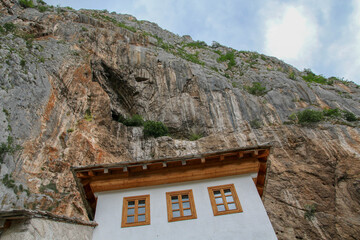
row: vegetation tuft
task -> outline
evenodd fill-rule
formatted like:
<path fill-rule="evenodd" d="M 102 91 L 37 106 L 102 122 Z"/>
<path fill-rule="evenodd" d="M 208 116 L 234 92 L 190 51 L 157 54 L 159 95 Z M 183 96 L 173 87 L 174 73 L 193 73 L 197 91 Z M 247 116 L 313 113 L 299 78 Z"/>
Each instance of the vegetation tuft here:
<path fill-rule="evenodd" d="M 235 57 L 235 53 L 234 51 L 230 51 L 225 54 L 224 55 L 218 52 L 220 56 L 217 60 L 219 62 L 223 62 L 228 61 L 228 69 L 230 69 L 236 65 Z"/>
<path fill-rule="evenodd" d="M 193 133 L 191 135 L 190 133 L 189 140 L 191 141 L 195 141 L 203 137 L 201 134 Z"/>
<path fill-rule="evenodd" d="M 261 96 L 265 95 L 267 91 L 266 92 L 266 87 L 264 86 L 259 82 L 254 82 L 253 81 L 252 86 L 244 86 L 244 89 L 248 92 L 253 95 L 260 96 Z"/>
<path fill-rule="evenodd" d="M 207 46 L 207 44 L 203 41 L 196 41 L 194 42 L 188 43 L 184 45 L 185 47 L 198 48 L 206 48 Z"/>
<path fill-rule="evenodd" d="M 14 23 L 10 22 L 8 22 L 4 24 L 3 27 L 5 29 L 6 33 L 13 32 L 17 29 L 17 27 Z"/>
<path fill-rule="evenodd" d="M 255 119 L 251 121 L 250 120 L 250 124 L 251 128 L 256 129 L 262 128 L 261 127 L 261 121 L 259 119 Z"/>
<path fill-rule="evenodd" d="M 324 118 L 322 111 L 318 111 L 310 109 L 307 109 L 301 112 L 297 113 L 298 123 L 303 124 L 312 123 L 316 123 L 322 121 Z"/>
<path fill-rule="evenodd" d="M 351 123 L 350 125 L 340 121 L 339 120 L 343 119 L 349 122 L 357 121 L 359 120 L 355 114 L 349 111 L 345 110 L 341 110 L 337 108 L 333 108 L 335 109 L 325 109 L 322 111 L 320 111 L 309 109 L 304 110 L 297 113 L 293 113 L 287 118 L 291 121 L 286 124 L 297 123 L 304 125 L 306 124 L 317 123 L 325 120 L 326 121 L 335 120 L 334 124 L 335 123 L 339 123 L 351 126 Z"/>
<path fill-rule="evenodd" d="M 21 146 L 19 145 L 15 145 L 14 147 L 13 138 L 10 136 L 8 136 L 7 141 L 7 143 L 1 143 L 0 148 L 0 163 L 3 163 L 3 157 L 8 153 L 13 154 L 17 151 L 21 149 Z"/>
<path fill-rule="evenodd" d="M 145 138 L 149 137 L 153 137 L 158 138 L 156 137 L 166 136 L 168 133 L 168 128 L 163 124 L 165 123 L 154 121 L 146 121 L 144 124 L 144 134 Z"/>
<path fill-rule="evenodd" d="M 59 192 L 57 188 L 56 183 L 50 182 L 49 184 L 45 185 L 41 185 L 39 189 L 40 193 L 44 193 L 46 189 L 48 189 L 54 191 L 56 193 L 58 193 Z"/>
<path fill-rule="evenodd" d="M 307 82 L 311 83 L 313 82 L 325 85 L 325 84 L 330 85 L 334 84 L 333 83 L 333 80 L 329 79 L 326 78 L 321 75 L 317 75 L 313 73 L 310 69 L 304 69 L 304 71 L 306 74 L 306 75 L 301 77 Z"/>
<path fill-rule="evenodd" d="M 19 0 L 19 3 L 22 7 L 27 8 L 33 8 L 34 6 L 33 2 L 31 1 L 33 0 Z"/>
<path fill-rule="evenodd" d="M 304 218 L 310 220 L 310 221 L 314 218 L 316 210 L 316 206 L 315 204 L 311 204 L 309 205 L 305 205 L 305 209 Z"/>
<path fill-rule="evenodd" d="M 143 116 L 141 116 L 137 114 L 134 115 L 130 118 L 124 118 L 124 117 L 120 115 L 118 121 L 122 123 L 127 126 L 142 126 L 144 125 L 144 121 L 142 117 Z"/>
<path fill-rule="evenodd" d="M 89 122 L 91 122 L 93 119 L 92 113 L 91 113 L 90 109 L 87 109 L 85 112 L 84 119 Z"/>
<path fill-rule="evenodd" d="M 134 27 L 125 25 L 126 24 L 117 21 L 116 19 L 106 15 L 102 14 L 95 14 L 94 12 L 92 16 L 98 19 L 102 19 L 106 21 L 111 22 L 115 25 L 119 27 L 124 28 L 130 31 L 135 32 L 138 30 Z"/>

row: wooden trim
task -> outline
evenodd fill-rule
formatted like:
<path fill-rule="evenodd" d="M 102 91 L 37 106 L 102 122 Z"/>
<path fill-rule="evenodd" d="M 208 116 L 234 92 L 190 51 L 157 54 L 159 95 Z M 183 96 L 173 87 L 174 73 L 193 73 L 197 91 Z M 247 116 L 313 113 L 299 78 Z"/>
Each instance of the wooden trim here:
<path fill-rule="evenodd" d="M 115 190 L 131 188 L 148 186 L 181 182 L 199 180 L 249 173 L 257 173 L 259 165 L 257 159 L 249 158 L 242 161 L 229 161 L 225 160 L 220 163 L 208 163 L 197 166 L 193 166 L 189 165 L 178 167 L 142 172 L 130 172 L 128 176 L 114 174 L 105 176 L 99 176 L 93 177 L 90 185 L 93 192 L 98 192 Z"/>
<path fill-rule="evenodd" d="M 243 212 L 239 199 L 236 192 L 234 184 L 229 184 L 225 185 L 222 185 L 218 186 L 208 187 L 208 190 L 214 216 L 223 215 L 227 214 Z M 216 203 L 216 199 L 214 193 L 214 191 L 220 191 L 223 204 L 218 204 Z M 228 196 L 232 196 L 234 202 L 227 202 L 224 190 L 226 189 L 230 189 L 231 193 L 231 195 L 226 195 Z M 230 204 L 231 203 L 235 203 L 236 209 L 230 210 L 228 204 Z M 224 205 L 225 210 L 223 211 L 218 211 L 217 205 Z"/>
<path fill-rule="evenodd" d="M 122 221 L 121 227 L 124 228 L 124 227 L 128 227 L 144 225 L 150 225 L 150 195 L 142 195 L 140 196 L 124 197 L 123 200 Z M 138 204 L 140 200 L 145 200 L 145 216 L 145 221 L 141 222 L 138 221 L 138 216 L 140 215 L 144 215 L 144 214 L 139 214 L 138 209 Z M 132 223 L 127 223 L 128 211 L 129 208 L 127 203 L 131 201 L 135 201 L 134 208 L 134 214 L 129 216 L 134 216 L 134 222 Z"/>
<path fill-rule="evenodd" d="M 171 192 L 166 192 L 167 209 L 168 221 L 169 222 L 179 221 L 183 220 L 196 219 L 197 217 L 193 194 L 192 190 L 190 189 L 191 190 L 186 190 Z M 177 196 L 178 197 L 178 201 L 179 207 L 180 217 L 173 217 L 173 213 L 171 197 L 173 196 Z M 189 209 L 189 208 L 184 209 L 183 204 L 185 202 L 189 202 L 191 212 L 191 216 L 184 216 L 184 210 Z M 188 201 L 182 199 L 182 195 L 186 195 L 190 196 Z"/>

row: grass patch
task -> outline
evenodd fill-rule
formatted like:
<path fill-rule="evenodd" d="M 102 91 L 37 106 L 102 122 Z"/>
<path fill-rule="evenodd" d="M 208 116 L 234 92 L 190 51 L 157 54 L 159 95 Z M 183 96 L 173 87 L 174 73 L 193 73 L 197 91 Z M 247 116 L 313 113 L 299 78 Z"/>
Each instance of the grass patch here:
<path fill-rule="evenodd" d="M 307 82 L 312 83 L 312 82 L 321 84 L 326 85 L 332 85 L 333 83 L 333 81 L 331 80 L 329 80 L 321 75 L 317 75 L 313 73 L 310 69 L 306 69 L 303 71 L 307 74 L 306 75 L 301 77 Z"/>
<path fill-rule="evenodd" d="M 345 121 L 341 120 L 342 119 L 346 120 L 348 122 L 352 122 L 357 121 L 359 120 L 357 116 L 353 113 L 349 111 L 343 110 L 337 109 L 339 108 L 335 108 L 333 109 L 324 109 L 323 111 L 319 111 L 310 109 L 307 109 L 297 113 L 293 113 L 287 118 L 290 120 L 289 124 L 292 123 L 298 123 L 303 125 L 307 124 L 316 123 L 326 120 L 331 120 L 333 124 L 346 123 Z M 344 125 L 354 126 L 352 125 L 346 124 Z"/>
<path fill-rule="evenodd" d="M 8 22 L 4 24 L 3 27 L 5 29 L 6 33 L 13 32 L 17 29 L 17 27 L 14 23 L 10 22 Z"/>
<path fill-rule="evenodd" d="M 230 69 L 236 65 L 235 57 L 235 53 L 234 51 L 230 51 L 223 55 L 223 54 L 220 53 L 222 52 L 216 52 L 221 56 L 216 60 L 219 62 L 223 62 L 228 61 L 228 69 Z"/>
<path fill-rule="evenodd" d="M 91 122 L 93 119 L 92 113 L 91 113 L 90 109 L 87 109 L 85 112 L 85 114 L 84 119 L 89 122 Z"/>
<path fill-rule="evenodd" d="M 354 122 L 352 121 L 357 121 L 358 119 L 354 113 L 350 112 L 345 110 L 344 112 L 343 110 L 344 116 L 344 117 L 347 121 Z"/>
<path fill-rule="evenodd" d="M 43 5 L 38 5 L 37 8 L 39 11 L 39 12 L 43 12 L 42 13 L 48 10 L 48 7 Z"/>
<path fill-rule="evenodd" d="M 118 121 L 119 122 L 120 122 L 127 126 L 142 126 L 144 125 L 144 121 L 141 115 L 135 114 L 137 115 L 134 115 L 130 118 L 124 118 L 124 117 L 120 115 Z"/>
<path fill-rule="evenodd" d="M 124 28 L 130 31 L 135 32 L 138 30 L 134 27 L 125 25 L 126 24 L 117 21 L 116 19 L 106 15 L 100 14 L 95 14 L 94 12 L 92 16 L 98 19 L 102 19 L 106 21 L 111 22 L 115 25 L 119 27 Z"/>
<path fill-rule="evenodd" d="M 297 79 L 296 78 L 294 71 L 290 70 L 289 75 L 288 73 L 288 78 L 293 80 Z"/>
<path fill-rule="evenodd" d="M 15 145 L 14 147 L 13 138 L 10 136 L 8 136 L 7 141 L 7 143 L 1 143 L 0 148 L 0 163 L 3 163 L 3 159 L 4 155 L 8 153 L 13 154 L 17 151 L 21 149 L 21 146 L 19 145 Z"/>
<path fill-rule="evenodd" d="M 209 46 L 203 41 L 196 41 L 194 42 L 188 43 L 184 45 L 184 47 L 199 48 L 205 48 Z"/>
<path fill-rule="evenodd" d="M 252 86 L 244 86 L 244 89 L 248 92 L 253 95 L 260 96 L 261 96 L 265 95 L 267 91 L 266 92 L 266 87 L 264 86 L 259 82 L 254 82 L 253 81 Z"/>
<path fill-rule="evenodd" d="M 315 204 L 311 204 L 309 205 L 305 205 L 305 209 L 304 218 L 310 220 L 310 221 L 314 218 L 316 210 L 316 206 Z"/>
<path fill-rule="evenodd" d="M 153 137 L 158 138 L 156 137 L 166 136 L 168 133 L 168 128 L 163 124 L 165 123 L 154 121 L 146 121 L 144 124 L 144 131 L 143 129 L 144 136 L 145 138 L 149 137 Z"/>
<path fill-rule="evenodd" d="M 341 111 L 337 108 L 333 109 L 324 109 L 323 111 L 323 115 L 326 117 L 333 118 L 337 118 L 342 116 Z"/>
<path fill-rule="evenodd" d="M 251 121 L 250 120 L 250 124 L 251 128 L 256 129 L 262 128 L 261 127 L 261 121 L 259 119 L 255 119 Z"/>
<path fill-rule="evenodd" d="M 318 111 L 310 109 L 307 109 L 301 112 L 297 113 L 298 123 L 302 124 L 315 123 L 322 121 L 324 118 L 323 113 L 322 111 Z"/>
<path fill-rule="evenodd" d="M 190 135 L 188 139 L 191 141 L 195 141 L 203 137 L 201 134 L 193 133 L 191 134 Z"/>
<path fill-rule="evenodd" d="M 48 189 L 54 191 L 55 193 L 59 193 L 58 189 L 57 188 L 56 183 L 50 182 L 50 183 L 46 185 L 42 185 L 41 183 L 41 186 L 39 188 L 40 193 L 44 193 L 46 189 Z"/>
<path fill-rule="evenodd" d="M 19 0 L 20 7 L 21 6 L 25 8 L 33 8 L 34 6 L 34 5 L 32 1 L 33 0 Z"/>
<path fill-rule="evenodd" d="M 199 52 L 194 53 L 196 54 L 187 53 L 183 48 L 179 48 L 176 55 L 177 55 L 182 58 L 188 61 L 190 61 L 197 64 L 204 66 L 205 64 L 204 62 L 200 61 L 198 56 L 199 54 Z"/>

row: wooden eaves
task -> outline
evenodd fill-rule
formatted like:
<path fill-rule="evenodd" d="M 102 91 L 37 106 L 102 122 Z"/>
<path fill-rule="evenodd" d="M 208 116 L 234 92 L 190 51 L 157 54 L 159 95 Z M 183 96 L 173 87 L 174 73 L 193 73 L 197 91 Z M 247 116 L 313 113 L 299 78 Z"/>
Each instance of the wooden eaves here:
<path fill-rule="evenodd" d="M 251 173 L 258 173 L 254 181 L 260 196 L 262 196 L 264 190 L 267 168 L 267 159 L 270 153 L 271 145 L 261 145 L 227 150 L 173 158 L 164 158 L 160 159 L 143 161 L 93 165 L 82 167 L 72 167 L 71 170 L 73 174 L 85 205 L 89 218 L 93 220 L 96 207 L 96 198 L 95 193 L 100 192 L 147 186 L 199 180 L 220 177 Z"/>

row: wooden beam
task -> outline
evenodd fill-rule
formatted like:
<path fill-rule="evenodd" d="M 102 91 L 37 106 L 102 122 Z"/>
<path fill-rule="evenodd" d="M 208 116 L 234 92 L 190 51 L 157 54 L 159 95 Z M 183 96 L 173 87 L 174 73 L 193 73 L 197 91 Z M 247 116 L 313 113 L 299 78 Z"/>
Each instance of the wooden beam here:
<path fill-rule="evenodd" d="M 238 159 L 244 158 L 243 157 L 243 152 L 238 152 L 237 157 L 238 155 Z"/>
<path fill-rule="evenodd" d="M 95 174 L 91 169 L 88 173 L 88 174 L 90 177 L 94 177 L 95 175 Z"/>
<path fill-rule="evenodd" d="M 100 176 L 92 181 L 90 185 L 93 192 L 100 192 L 107 191 L 130 188 L 140 187 L 164 184 L 181 182 L 198 180 L 235 175 L 250 173 L 254 173 L 258 171 L 258 161 L 253 159 L 249 159 L 246 161 L 235 161 L 222 164 L 203 164 L 198 167 L 188 165 L 172 169 L 148 171 L 144 172 L 131 174 L 127 177 L 117 178 L 112 174 L 113 178 L 101 179 Z"/>
<path fill-rule="evenodd" d="M 76 173 L 76 174 L 79 179 L 84 179 L 89 178 L 91 177 L 86 174 L 81 172 L 80 172 Z"/>
<path fill-rule="evenodd" d="M 220 155 L 220 161 L 223 161 L 225 159 L 224 155 Z"/>

